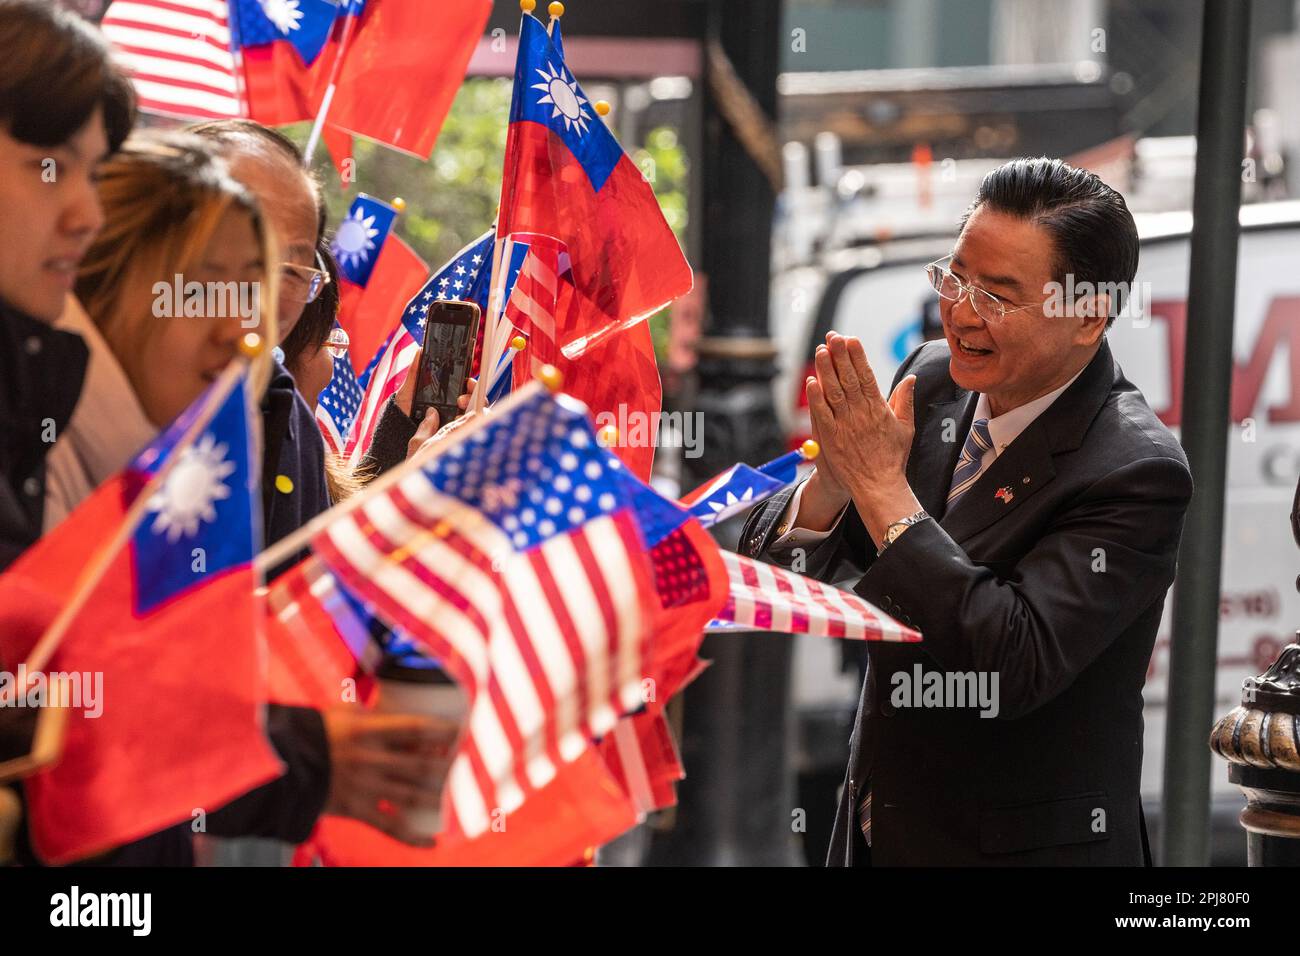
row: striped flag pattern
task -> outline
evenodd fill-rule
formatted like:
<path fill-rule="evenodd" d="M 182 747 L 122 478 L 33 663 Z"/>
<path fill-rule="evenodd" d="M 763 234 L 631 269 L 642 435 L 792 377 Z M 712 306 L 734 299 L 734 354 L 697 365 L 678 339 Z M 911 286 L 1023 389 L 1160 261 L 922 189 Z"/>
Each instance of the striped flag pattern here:
<path fill-rule="evenodd" d="M 490 230 L 461 250 L 406 303 L 399 322 L 363 372 L 359 384 L 365 393 L 347 443 L 346 454 L 349 465 L 355 468 L 365 456 L 386 403 L 401 387 L 409 370 L 418 357 L 423 340 L 426 317 L 432 302 L 438 299 L 485 300 L 489 280 L 494 232 Z"/>
<path fill-rule="evenodd" d="M 118 59 L 134 83 L 141 110 L 183 118 L 229 118 L 243 116 L 235 58 L 231 51 L 227 0 L 113 0 L 100 23 L 104 33 L 115 48 Z"/>
<path fill-rule="evenodd" d="M 315 416 L 327 446 L 334 453 L 340 455 L 344 453 L 349 435 L 364 396 L 356 377 L 348 354 L 345 350 L 341 355 L 332 355 L 333 373 L 331 380 L 318 396 Z"/>
<path fill-rule="evenodd" d="M 715 621 L 709 624 L 710 631 L 741 628 L 864 640 L 913 643 L 921 640 L 920 633 L 901 624 L 856 595 L 792 572 L 723 550 L 722 556 L 727 569 L 730 588 L 729 594 Z"/>
<path fill-rule="evenodd" d="M 386 621 L 428 646 L 471 698 L 467 732 L 450 771 L 444 797 L 445 836 L 472 838 L 488 830 L 499 811 L 510 813 L 615 726 L 621 716 L 642 708 L 642 670 L 654 621 L 654 581 L 620 461 L 599 445 L 583 407 L 563 397 L 553 398 L 534 383 L 509 397 L 491 418 L 480 419 L 450 437 L 423 466 L 369 492 L 365 499 L 314 539 L 313 551 Z"/>
<path fill-rule="evenodd" d="M 675 784 L 685 776 L 669 726 L 662 713 L 641 713 L 620 720 L 612 733 L 602 741 L 601 750 L 610 773 L 623 787 L 640 819 L 654 811 L 676 804 Z"/>
<path fill-rule="evenodd" d="M 325 709 L 342 701 L 343 680 L 372 672 L 378 662 L 379 648 L 371 639 L 373 621 L 339 583 L 336 577 L 315 557 L 310 557 L 277 578 L 264 595 L 268 665 L 269 700 L 278 704 Z"/>

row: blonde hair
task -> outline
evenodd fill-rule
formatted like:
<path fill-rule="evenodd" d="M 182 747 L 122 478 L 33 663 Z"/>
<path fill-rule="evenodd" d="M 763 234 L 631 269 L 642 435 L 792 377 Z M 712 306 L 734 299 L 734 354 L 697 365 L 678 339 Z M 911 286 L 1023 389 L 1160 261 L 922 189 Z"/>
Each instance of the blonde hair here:
<path fill-rule="evenodd" d="M 183 274 L 202 254 L 225 215 L 232 210 L 245 211 L 251 218 L 260 246 L 263 276 L 259 302 L 260 326 L 257 330 L 265 346 L 251 373 L 255 394 L 262 394 L 271 376 L 270 349 L 278 340 L 275 312 L 279 272 L 272 231 L 265 226 L 255 198 L 229 175 L 222 160 L 203 139 L 185 133 L 150 130 L 134 133 L 102 167 L 98 191 L 106 222 L 91 246 L 78 273 L 75 294 L 115 353 L 138 349 L 161 322 L 177 320 L 154 316 L 155 284 Z"/>

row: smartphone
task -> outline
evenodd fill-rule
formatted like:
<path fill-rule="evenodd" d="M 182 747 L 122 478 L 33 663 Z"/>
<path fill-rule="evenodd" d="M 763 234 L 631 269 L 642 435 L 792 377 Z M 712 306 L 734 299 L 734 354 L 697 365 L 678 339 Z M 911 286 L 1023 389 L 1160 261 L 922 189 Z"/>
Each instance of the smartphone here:
<path fill-rule="evenodd" d="M 426 316 L 427 321 L 419 362 L 411 416 L 417 422 L 422 421 L 428 408 L 436 408 L 440 417 L 440 425 L 444 425 L 462 414 L 456 401 L 463 392 L 471 370 L 480 321 L 480 309 L 475 303 L 458 300 L 438 300 L 432 304 Z"/>

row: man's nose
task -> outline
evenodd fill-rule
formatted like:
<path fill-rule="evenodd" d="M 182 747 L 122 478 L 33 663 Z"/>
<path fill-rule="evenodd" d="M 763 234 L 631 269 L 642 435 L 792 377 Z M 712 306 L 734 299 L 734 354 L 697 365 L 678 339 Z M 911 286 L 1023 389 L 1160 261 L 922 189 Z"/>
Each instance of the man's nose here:
<path fill-rule="evenodd" d="M 70 194 L 64 207 L 60 222 L 63 230 L 66 234 L 80 238 L 89 238 L 97 234 L 104 225 L 105 219 L 97 188 L 89 177 L 79 178 L 78 186 Z"/>
<path fill-rule="evenodd" d="M 972 304 L 970 291 L 964 290 L 957 300 L 949 303 L 949 320 L 952 325 L 967 328 L 982 328 L 986 323 L 976 312 Z"/>

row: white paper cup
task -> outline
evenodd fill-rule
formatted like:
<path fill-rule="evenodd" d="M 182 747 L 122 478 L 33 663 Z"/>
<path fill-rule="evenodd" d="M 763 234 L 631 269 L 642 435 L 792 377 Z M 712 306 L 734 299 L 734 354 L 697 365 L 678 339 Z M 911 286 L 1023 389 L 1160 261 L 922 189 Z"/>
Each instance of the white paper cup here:
<path fill-rule="evenodd" d="M 468 713 L 468 700 L 463 691 L 439 668 L 432 666 L 409 666 L 404 659 L 386 659 L 377 670 L 378 697 L 375 709 L 379 713 L 410 714 L 436 717 L 456 721 L 463 726 Z M 403 810 L 409 827 L 413 832 L 432 838 L 442 827 L 441 811 L 438 807 Z"/>

